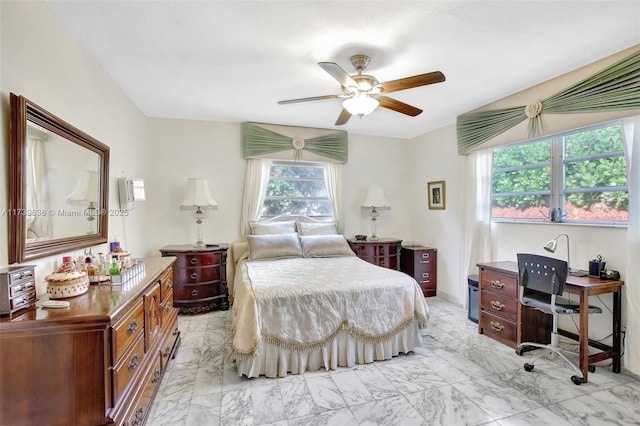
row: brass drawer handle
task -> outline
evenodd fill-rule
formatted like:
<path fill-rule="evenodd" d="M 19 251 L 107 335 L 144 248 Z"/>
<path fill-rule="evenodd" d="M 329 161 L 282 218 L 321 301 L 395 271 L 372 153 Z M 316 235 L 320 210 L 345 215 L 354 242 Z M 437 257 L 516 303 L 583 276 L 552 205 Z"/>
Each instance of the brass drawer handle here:
<path fill-rule="evenodd" d="M 144 410 L 145 409 L 141 408 L 136 412 L 135 418 L 133 424 L 134 426 L 138 426 L 143 424 L 144 416 Z"/>
<path fill-rule="evenodd" d="M 504 328 L 504 326 L 497 322 L 491 321 L 490 325 L 492 326 L 490 327 L 496 331 L 501 332 Z"/>
<path fill-rule="evenodd" d="M 159 382 L 160 380 L 161 373 L 160 370 L 155 370 L 151 382 L 154 383 L 154 384 Z"/>
<path fill-rule="evenodd" d="M 197 258 L 194 257 L 190 259 L 190 264 L 193 265 L 197 264 Z"/>
<path fill-rule="evenodd" d="M 166 358 L 168 357 L 171 351 L 171 348 L 169 347 L 167 347 L 163 353 L 163 357 Z"/>
<path fill-rule="evenodd" d="M 132 334 L 137 330 L 138 324 L 136 319 L 133 319 L 130 323 L 127 329 L 128 334 Z"/>
<path fill-rule="evenodd" d="M 492 286 L 497 289 L 501 289 L 505 287 L 505 284 L 498 280 L 492 280 L 491 283 Z"/>
<path fill-rule="evenodd" d="M 165 286 L 167 287 L 165 288 L 171 288 L 172 286 L 172 280 L 170 279 L 169 278 L 166 282 Z"/>
<path fill-rule="evenodd" d="M 491 301 L 491 304 L 492 308 L 499 311 L 505 308 L 505 305 L 498 301 Z"/>
<path fill-rule="evenodd" d="M 179 329 L 176 327 L 175 326 L 173 333 L 174 336 L 179 334 Z"/>
<path fill-rule="evenodd" d="M 423 253 L 422 256 L 424 259 L 428 259 L 430 256 L 431 255 L 427 252 L 428 253 Z"/>
<path fill-rule="evenodd" d="M 419 263 L 422 264 L 429 264 L 430 262 L 430 260 L 420 260 Z"/>
<path fill-rule="evenodd" d="M 430 274 L 427 272 L 426 272 L 422 274 L 422 277 L 425 278 L 429 278 Z"/>
<path fill-rule="evenodd" d="M 198 289 L 193 289 L 191 293 L 191 296 L 195 296 L 193 297 L 197 296 L 199 292 L 198 293 Z"/>
<path fill-rule="evenodd" d="M 135 369 L 137 367 L 139 360 L 139 356 L 136 354 L 134 354 L 131 359 L 129 364 L 128 365 L 128 369 L 131 370 Z"/>
<path fill-rule="evenodd" d="M 196 280 L 198 278 L 198 274 L 195 272 L 190 275 L 191 279 Z"/>

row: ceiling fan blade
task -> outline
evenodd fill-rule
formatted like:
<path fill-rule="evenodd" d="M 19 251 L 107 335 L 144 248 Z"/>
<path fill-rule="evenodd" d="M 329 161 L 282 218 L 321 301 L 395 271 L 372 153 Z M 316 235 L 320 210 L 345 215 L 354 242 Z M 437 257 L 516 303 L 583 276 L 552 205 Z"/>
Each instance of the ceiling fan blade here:
<path fill-rule="evenodd" d="M 311 101 L 324 100 L 329 99 L 333 99 L 338 98 L 343 96 L 341 95 L 326 95 L 322 96 L 310 97 L 304 98 L 292 99 L 288 100 L 278 101 L 278 104 L 286 104 L 302 102 Z"/>
<path fill-rule="evenodd" d="M 347 123 L 351 116 L 351 115 L 347 110 L 343 108 L 335 124 L 336 125 L 342 125 Z"/>
<path fill-rule="evenodd" d="M 375 96 L 380 102 L 379 106 L 404 114 L 411 116 L 416 116 L 423 112 L 422 110 L 413 106 L 389 97 L 383 96 Z"/>
<path fill-rule="evenodd" d="M 383 90 L 384 93 L 389 93 L 421 86 L 437 83 L 446 81 L 443 72 L 437 71 L 428 73 L 404 78 L 381 83 L 379 85 Z"/>
<path fill-rule="evenodd" d="M 353 80 L 350 75 L 339 66 L 335 63 L 331 62 L 319 62 L 318 65 L 324 69 L 328 73 L 344 87 L 359 87 L 358 83 Z"/>

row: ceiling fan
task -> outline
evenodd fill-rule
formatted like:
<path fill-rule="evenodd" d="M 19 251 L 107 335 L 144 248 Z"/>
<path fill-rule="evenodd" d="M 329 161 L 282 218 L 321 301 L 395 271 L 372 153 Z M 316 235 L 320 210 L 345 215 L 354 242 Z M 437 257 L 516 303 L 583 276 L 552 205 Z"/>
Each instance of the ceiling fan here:
<path fill-rule="evenodd" d="M 423 110 L 384 95 L 394 92 L 445 81 L 445 77 L 442 72 L 436 71 L 381 83 L 373 76 L 362 73 L 371 61 L 369 56 L 358 54 L 350 57 L 350 61 L 358 74 L 350 75 L 334 62 L 318 62 L 320 66 L 336 80 L 341 84 L 342 94 L 320 96 L 294 99 L 279 101 L 278 104 L 285 104 L 339 98 L 343 99 L 343 109 L 334 125 L 341 125 L 346 124 L 352 115 L 364 116 L 374 111 L 378 106 L 411 116 L 418 116 Z"/>

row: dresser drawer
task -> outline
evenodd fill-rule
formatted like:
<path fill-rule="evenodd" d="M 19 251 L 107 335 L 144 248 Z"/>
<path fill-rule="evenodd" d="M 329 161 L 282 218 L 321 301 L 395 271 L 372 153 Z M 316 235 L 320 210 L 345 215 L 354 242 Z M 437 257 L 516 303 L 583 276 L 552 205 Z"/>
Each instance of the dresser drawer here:
<path fill-rule="evenodd" d="M 115 323 L 112 330 L 112 362 L 116 363 L 127 349 L 130 344 L 139 336 L 143 334 L 144 328 L 144 310 L 141 298 L 135 305 L 135 307 L 121 320 Z"/>
<path fill-rule="evenodd" d="M 143 426 L 148 415 L 150 406 L 157 389 L 162 378 L 162 371 L 160 356 L 156 356 L 152 366 L 145 376 L 142 391 L 132 407 L 131 411 L 127 415 L 125 424 L 128 426 Z"/>
<path fill-rule="evenodd" d="M 162 277 L 160 281 L 160 285 L 161 299 L 165 299 L 169 295 L 173 293 L 173 285 L 174 281 L 173 276 L 173 271 L 170 271 Z"/>
<path fill-rule="evenodd" d="M 494 292 L 482 290 L 481 301 L 481 309 L 501 318 L 515 322 L 517 318 L 518 301 L 516 300 Z"/>
<path fill-rule="evenodd" d="M 144 345 L 144 339 L 140 334 L 128 350 L 123 355 L 115 365 L 113 371 L 113 387 L 114 401 L 116 403 L 125 390 L 130 380 L 143 363 L 143 357 L 145 356 Z"/>
<path fill-rule="evenodd" d="M 176 268 L 185 268 L 203 266 L 207 266 L 216 265 L 220 264 L 221 256 L 219 252 L 214 252 L 210 253 L 190 253 L 184 254 L 182 253 L 179 255 L 175 265 Z M 175 256 L 177 254 L 170 254 Z"/>
<path fill-rule="evenodd" d="M 504 295 L 505 297 L 509 297 L 514 299 L 518 299 L 518 282 L 516 277 L 497 273 L 490 270 L 483 270 L 481 276 L 480 289 Z"/>
<path fill-rule="evenodd" d="M 185 284 L 200 283 L 212 281 L 216 281 L 220 279 L 220 269 L 208 267 L 209 268 L 194 268 L 176 269 L 174 270 L 175 282 L 179 284 Z"/>
<path fill-rule="evenodd" d="M 517 328 L 516 323 L 497 316 L 495 316 L 484 311 L 481 311 L 479 323 L 480 328 L 484 334 L 494 339 L 514 347 L 516 346 L 517 334 Z"/>
<path fill-rule="evenodd" d="M 35 281 L 32 279 L 28 279 L 13 283 L 9 287 L 9 297 L 15 297 L 23 293 L 28 293 L 35 290 Z"/>

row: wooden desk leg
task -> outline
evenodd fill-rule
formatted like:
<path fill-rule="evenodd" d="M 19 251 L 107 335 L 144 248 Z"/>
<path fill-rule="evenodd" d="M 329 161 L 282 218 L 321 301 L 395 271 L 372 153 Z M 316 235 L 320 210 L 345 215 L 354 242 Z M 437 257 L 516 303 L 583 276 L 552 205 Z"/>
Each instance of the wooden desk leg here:
<path fill-rule="evenodd" d="M 612 372 L 619 373 L 621 369 L 621 305 L 622 289 L 620 285 L 613 293 L 613 348 L 614 354 L 612 366 Z"/>
<path fill-rule="evenodd" d="M 588 292 L 583 289 L 580 294 L 580 320 L 579 343 L 579 347 L 580 369 L 583 375 L 583 382 L 586 383 L 588 379 L 588 359 L 589 355 L 588 350 L 589 341 L 588 318 L 589 313 L 588 296 Z"/>

